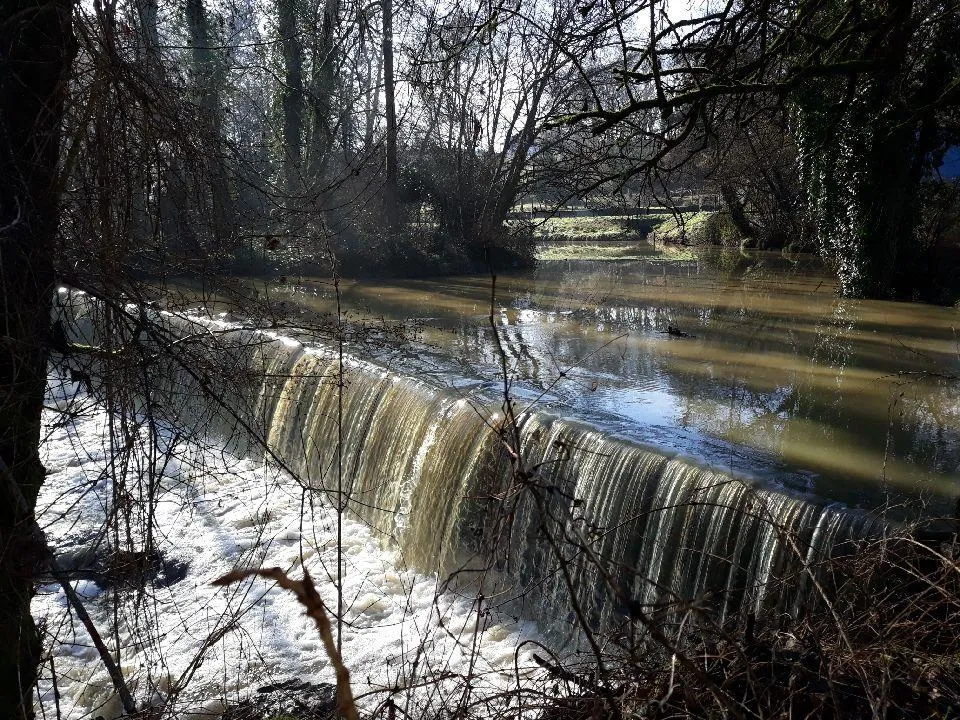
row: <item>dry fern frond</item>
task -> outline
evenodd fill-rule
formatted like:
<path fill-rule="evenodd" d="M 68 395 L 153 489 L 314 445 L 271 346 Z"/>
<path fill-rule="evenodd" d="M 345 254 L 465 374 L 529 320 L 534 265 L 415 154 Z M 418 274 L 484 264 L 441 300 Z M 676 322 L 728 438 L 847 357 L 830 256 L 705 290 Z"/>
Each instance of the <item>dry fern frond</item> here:
<path fill-rule="evenodd" d="M 225 586 L 252 576 L 257 576 L 272 580 L 282 588 L 293 592 L 301 604 L 306 608 L 306 612 L 315 622 L 327 653 L 335 669 L 337 690 L 338 712 L 347 720 L 360 720 L 350 685 L 349 671 L 344 664 L 333 637 L 331 626 L 324 604 L 309 575 L 305 570 L 302 581 L 296 581 L 287 576 L 279 567 L 258 569 L 234 570 L 211 583 L 217 586 Z"/>

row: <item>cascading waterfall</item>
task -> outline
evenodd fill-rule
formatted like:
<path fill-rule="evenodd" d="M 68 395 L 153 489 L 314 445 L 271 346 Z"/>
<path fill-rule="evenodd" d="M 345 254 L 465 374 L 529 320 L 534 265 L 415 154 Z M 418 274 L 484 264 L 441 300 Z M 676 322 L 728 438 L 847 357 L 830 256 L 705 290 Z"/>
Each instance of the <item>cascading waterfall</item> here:
<path fill-rule="evenodd" d="M 567 519 L 563 530 L 584 545 L 591 543 L 596 554 L 616 573 L 613 603 L 597 581 L 596 563 L 582 553 L 573 560 L 574 586 L 581 592 L 580 603 L 598 625 L 621 605 L 649 611 L 698 599 L 715 608 L 720 620 L 740 618 L 747 612 L 777 611 L 797 615 L 814 602 L 816 569 L 846 541 L 881 533 L 884 524 L 868 514 L 833 508 L 749 484 L 741 480 L 568 422 L 535 416 L 523 426 L 528 465 L 539 468 L 543 483 L 554 490 L 551 494 L 552 516 Z M 515 541 L 513 551 L 521 564 L 518 574 L 523 577 L 551 562 L 546 544 L 533 542 L 540 519 L 530 503 L 520 524 L 528 528 L 528 535 Z M 547 601 L 557 611 L 565 609 L 567 588 L 555 582 Z"/>
<path fill-rule="evenodd" d="M 735 621 L 749 612 L 801 613 L 815 600 L 817 567 L 850 540 L 882 533 L 882 522 L 868 514 L 830 507 L 750 483 L 576 423 L 533 412 L 522 414 L 519 437 L 528 478 L 514 478 L 496 426 L 495 400 L 479 406 L 418 379 L 399 375 L 354 357 L 249 330 L 231 331 L 227 324 L 161 315 L 180 337 L 202 336 L 202 351 L 213 367 L 244 369 L 260 382 L 223 389 L 221 405 L 201 400 L 204 380 L 172 364 L 154 375 L 156 393 L 172 405 L 194 405 L 190 418 L 212 420 L 210 427 L 232 446 L 255 450 L 236 429 L 238 417 L 265 440 L 270 452 L 307 485 L 347 499 L 348 509 L 398 545 L 408 563 L 442 574 L 465 568 L 492 567 L 501 589 L 515 596 L 516 605 L 538 618 L 552 618 L 553 632 L 570 635 L 570 591 L 544 534 L 551 533 L 561 543 L 576 599 L 591 625 L 605 628 L 615 616 L 642 609 L 645 613 L 693 600 L 713 608 L 720 621 Z"/>

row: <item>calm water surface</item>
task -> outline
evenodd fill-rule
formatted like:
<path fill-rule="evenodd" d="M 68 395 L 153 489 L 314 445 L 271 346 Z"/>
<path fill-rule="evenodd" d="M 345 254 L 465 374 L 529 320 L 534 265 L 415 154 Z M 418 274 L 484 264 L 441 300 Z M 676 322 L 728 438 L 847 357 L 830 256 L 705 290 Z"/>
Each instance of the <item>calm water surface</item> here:
<path fill-rule="evenodd" d="M 838 299 L 831 277 L 813 262 L 758 256 L 745 268 L 725 271 L 696 262 L 683 263 L 552 261 L 529 273 L 497 278 L 494 313 L 519 398 L 554 413 L 581 418 L 617 434 L 742 475 L 856 506 L 893 506 L 892 515 L 949 512 L 960 487 L 960 344 L 958 310 L 917 304 Z M 415 329 L 416 344 L 379 352 L 381 361 L 410 372 L 431 374 L 435 380 L 465 394 L 496 385 L 498 360 L 487 317 L 492 303 L 489 276 L 341 283 L 341 301 L 353 322 L 387 320 Z M 328 279 L 287 278 L 260 288 L 279 301 L 313 312 L 330 312 L 335 293 Z M 668 334 L 667 327 L 677 328 L 689 337 Z"/>

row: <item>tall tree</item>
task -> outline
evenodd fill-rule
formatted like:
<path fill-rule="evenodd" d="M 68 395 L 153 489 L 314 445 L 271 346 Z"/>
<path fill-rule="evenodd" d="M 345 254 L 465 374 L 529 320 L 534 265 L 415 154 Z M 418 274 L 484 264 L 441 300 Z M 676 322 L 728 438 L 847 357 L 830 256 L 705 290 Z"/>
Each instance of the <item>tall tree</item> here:
<path fill-rule="evenodd" d="M 58 169 L 65 83 L 73 52 L 70 0 L 52 0 L 40 4 L 30 0 L 9 0 L 0 5 L 0 291 L 0 344 L 0 386 L 3 390 L 0 411 L 0 707 L 7 718 L 33 718 L 32 695 L 40 653 L 40 641 L 29 611 L 36 571 L 44 564 L 43 539 L 34 517 L 36 499 L 45 475 L 39 453 L 51 306 L 55 284 L 54 265 L 55 241 L 58 224 Z"/>
<path fill-rule="evenodd" d="M 340 57 L 337 35 L 340 23 L 340 0 L 323 0 L 316 13 L 318 33 L 314 32 L 310 91 L 311 123 L 307 162 L 310 181 L 316 184 L 325 173 L 334 144 L 339 115 L 335 110 L 334 101 Z"/>
<path fill-rule="evenodd" d="M 384 97 L 386 128 L 385 142 L 386 148 L 386 169 L 383 194 L 385 200 L 388 230 L 392 236 L 396 234 L 399 225 L 398 196 L 397 127 L 395 88 L 393 39 L 393 0 L 382 0 Z"/>
<path fill-rule="evenodd" d="M 382 54 L 383 48 L 382 44 L 378 44 L 377 51 L 366 45 L 366 33 L 362 32 L 360 39 L 360 51 L 365 63 L 365 70 L 363 78 L 364 116 L 364 125 L 363 146 L 365 154 L 373 152 L 376 120 L 379 115 L 379 105 L 381 98 L 380 88 L 382 80 L 383 68 Z"/>
<path fill-rule="evenodd" d="M 278 29 L 284 64 L 284 80 L 280 90 L 283 118 L 283 174 L 286 190 L 289 195 L 296 193 L 300 185 L 301 178 L 302 144 L 304 117 L 303 47 L 297 24 L 297 0 L 277 0 L 276 5 Z"/>
<path fill-rule="evenodd" d="M 224 64 L 218 53 L 208 13 L 203 4 L 203 0 L 186 0 L 186 17 L 191 49 L 195 85 L 202 122 L 209 133 L 212 142 L 207 154 L 206 162 L 210 185 L 214 231 L 221 245 L 229 243 L 236 220 L 236 211 L 231 192 L 229 176 L 225 159 L 224 113 L 222 98 L 226 78 Z"/>

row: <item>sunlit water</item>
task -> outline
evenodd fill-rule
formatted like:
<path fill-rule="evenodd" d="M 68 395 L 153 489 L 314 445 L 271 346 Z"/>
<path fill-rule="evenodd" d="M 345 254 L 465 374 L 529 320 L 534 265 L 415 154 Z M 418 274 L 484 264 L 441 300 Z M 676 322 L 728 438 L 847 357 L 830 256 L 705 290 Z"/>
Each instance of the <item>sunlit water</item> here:
<path fill-rule="evenodd" d="M 156 361 L 146 379 L 172 425 L 213 439 L 212 447 L 233 465 L 203 485 L 204 505 L 170 502 L 171 513 L 196 513 L 211 530 L 172 518 L 161 550 L 182 558 L 189 571 L 169 601 L 220 603 L 206 583 L 236 563 L 298 563 L 306 538 L 327 537 L 313 552 L 318 558 L 338 545 L 303 512 L 301 488 L 328 508 L 344 491 L 349 513 L 349 577 L 358 583 L 355 602 L 374 635 L 358 631 L 345 640 L 346 656 L 374 693 L 383 685 L 378 657 L 417 655 L 439 606 L 465 628 L 477 611 L 445 590 L 484 591 L 486 607 L 504 612 L 485 638 L 493 693 L 525 638 L 536 638 L 530 618 L 555 647 L 574 647 L 582 622 L 602 631 L 618 627 L 627 612 L 698 600 L 720 623 L 737 623 L 746 611 L 798 617 L 810 612 L 829 583 L 822 570 L 853 539 L 885 532 L 885 520 L 849 507 L 882 509 L 892 517 L 952 511 L 958 481 L 957 311 L 920 305 L 840 301 L 822 272 L 769 259 L 749 272 L 724 273 L 695 264 L 552 263 L 531 274 L 499 279 L 491 301 L 490 277 L 340 284 L 340 300 L 352 332 L 342 357 L 331 343 L 303 344 L 281 334 L 216 316 L 216 303 L 195 304 L 186 317 L 150 311 L 192 357 L 216 371 L 219 401 L 205 400 L 203 373 L 184 371 L 174 357 Z M 91 458 L 91 473 L 75 473 L 76 461 L 47 459 L 52 474 L 44 522 L 59 553 L 76 553 L 74 493 L 89 503 L 83 545 L 102 521 L 103 472 Z M 58 625 L 55 652 L 70 716 L 115 702 L 102 671 L 84 672 L 94 657 L 84 636 Z M 524 463 L 545 495 L 546 517 L 512 475 L 498 433 L 499 356 L 490 322 L 491 308 L 521 419 L 519 438 Z M 284 278 L 256 289 L 295 322 L 311 326 L 336 307 L 336 292 L 325 280 Z M 308 659 L 310 677 L 330 676 L 314 648 L 280 638 L 233 695 L 252 692 L 260 672 L 288 674 Z M 158 681 L 149 669 L 156 663 L 130 633 L 122 635 L 125 668 L 145 683 L 137 693 L 167 692 L 181 667 L 172 662 Z M 545 529 L 588 544 L 612 577 L 582 552 L 567 559 L 568 586 L 544 537 Z M 76 436 L 93 445 L 102 437 L 105 414 L 86 431 L 77 426 L 51 434 L 47 452 L 76 457 Z M 185 707 L 221 708 L 227 689 L 221 680 L 203 676 L 181 699 Z M 81 340 L 97 346 L 98 304 L 77 296 L 68 313 Z M 65 599 L 55 587 L 34 604 L 37 614 L 56 624 L 64 617 Z M 262 486 L 261 474 L 278 463 L 298 479 L 279 474 L 270 493 L 252 492 L 253 506 L 226 502 Z M 160 657 L 190 658 L 196 642 L 161 623 L 164 636 L 185 642 L 159 648 Z M 87 582 L 97 622 L 110 625 L 108 593 Z M 261 556 L 246 557 L 248 528 L 271 538 Z M 297 615 L 297 607 L 291 605 L 255 627 L 276 629 Z M 222 648 L 222 668 L 235 668 L 246 650 L 242 644 Z M 412 646 L 395 638 L 408 619 L 422 625 Z M 416 339 L 393 340 L 382 329 L 398 323 Z M 397 567 L 410 576 L 393 590 Z M 435 627 L 447 633 L 452 621 L 444 617 Z M 237 421 L 261 438 L 252 443 Z"/>
<path fill-rule="evenodd" d="M 910 516 L 922 506 L 930 513 L 950 512 L 960 477 L 960 341 L 957 334 L 958 310 L 927 305 L 840 299 L 827 272 L 808 260 L 794 262 L 773 255 L 756 257 L 743 268 L 726 271 L 697 262 L 547 262 L 533 272 L 498 278 L 492 306 L 518 396 L 554 413 L 577 418 L 632 441 L 688 456 L 712 467 L 857 507 L 893 506 L 892 517 Z M 490 331 L 491 281 L 487 276 L 436 279 L 340 283 L 341 303 L 353 323 L 400 322 L 415 332 L 419 342 L 379 350 L 377 359 L 398 371 L 432 376 L 436 383 L 470 389 L 466 378 L 495 382 L 500 360 Z M 328 280 L 290 277 L 258 286 L 278 304 L 307 313 L 333 311 L 335 292 Z M 671 326 L 690 337 L 668 334 Z"/>
<path fill-rule="evenodd" d="M 737 622 L 745 611 L 801 616 L 813 609 L 826 580 L 822 569 L 854 539 L 885 532 L 884 520 L 843 506 L 924 500 L 950 507 L 948 458 L 957 450 L 951 364 L 931 357 L 937 342 L 946 347 L 951 310 L 838 302 L 818 279 L 774 270 L 758 279 L 726 281 L 695 266 L 596 265 L 543 267 L 537 275 L 502 280 L 491 306 L 521 420 L 512 442 L 534 482 L 512 474 L 498 426 L 498 356 L 490 321 L 490 279 L 476 278 L 385 284 L 345 284 L 340 297 L 352 327 L 391 319 L 417 330 L 418 341 L 352 343 L 341 353 L 329 342 L 303 344 L 260 323 L 215 315 L 209 302 L 184 316 L 151 311 L 185 352 L 215 373 L 218 401 L 206 400 L 204 371 L 184 371 L 173 356 L 151 370 L 152 398 L 169 413 L 171 426 L 207 433 L 233 453 L 280 464 L 321 499 L 345 497 L 348 511 L 408 565 L 484 592 L 493 606 L 519 617 L 537 618 L 540 629 L 563 645 L 583 623 L 611 630 L 627 608 L 657 608 L 698 599 L 724 624 Z M 335 304 L 330 285 L 303 280 L 264 286 L 259 290 L 308 326 Z M 98 305 L 77 298 L 77 333 L 95 345 Z M 565 581 L 544 533 L 592 547 L 566 560 Z M 901 324 L 883 329 L 879 320 L 889 314 Z M 932 402 L 942 423 L 931 431 Z M 881 414 L 882 399 L 898 412 Z"/>
<path fill-rule="evenodd" d="M 533 619 L 556 647 L 569 646 L 582 622 L 602 631 L 620 627 L 625 613 L 697 600 L 724 624 L 736 623 L 746 611 L 803 617 L 830 588 L 822 569 L 854 539 L 885 532 L 888 523 L 862 507 L 896 517 L 953 511 L 960 455 L 956 310 L 919 305 L 840 300 L 822 271 L 768 258 L 748 271 L 722 272 L 694 263 L 551 263 L 532 273 L 498 279 L 494 295 L 489 277 L 340 284 L 340 297 L 351 339 L 341 355 L 332 343 L 302 344 L 258 322 L 219 317 L 217 302 L 196 303 L 186 317 L 149 310 L 202 369 L 185 372 L 174 356 L 158 356 L 146 379 L 171 426 L 205 437 L 234 465 L 204 486 L 210 537 L 197 535 L 199 524 L 172 521 L 164 553 L 194 548 L 185 580 L 201 603 L 219 602 L 220 594 L 198 590 L 234 563 L 297 563 L 312 520 L 301 508 L 301 488 L 325 506 L 345 496 L 351 524 L 346 548 L 358 569 L 349 576 L 377 586 L 352 604 L 373 618 L 377 645 L 361 631 L 344 643 L 347 656 L 372 688 L 383 681 L 375 670 L 381 653 L 402 658 L 408 648 L 382 627 L 429 621 L 448 588 L 485 592 L 487 606 L 512 619 L 483 641 L 494 648 L 489 677 L 505 677 L 520 642 L 537 635 L 522 619 Z M 102 501 L 71 459 L 51 467 L 46 526 L 59 553 L 74 553 L 73 492 L 90 501 L 88 538 L 102 519 Z M 74 716 L 114 701 L 102 672 L 83 674 L 93 656 L 83 635 L 57 627 L 57 660 Z M 329 322 L 338 294 L 325 279 L 285 278 L 253 286 L 293 326 Z M 500 359 L 490 322 L 491 309 L 521 420 L 518 436 L 522 457 L 547 508 L 541 510 L 511 472 L 497 428 Z M 81 340 L 97 346 L 98 303 L 61 292 Z M 251 495 L 264 518 L 223 499 L 261 485 L 260 473 L 278 464 L 297 477 L 270 481 L 275 493 Z M 245 557 L 247 529 L 275 522 L 277 557 Z M 608 575 L 583 552 L 567 558 L 565 583 L 544 532 L 589 545 Z M 104 430 L 95 424 L 50 435 L 48 453 L 76 456 L 75 433 L 95 445 Z M 295 644 L 282 638 L 258 666 L 270 673 L 292 673 Z M 184 703 L 220 708 L 226 691 L 221 680 L 204 677 Z M 152 661 L 129 635 L 124 662 L 152 693 Z M 388 584 L 397 567 L 432 591 L 413 604 Z M 53 587 L 34 606 L 49 623 L 63 617 L 63 595 Z M 84 585 L 101 624 L 109 625 L 107 593 Z M 310 645 L 298 655 L 312 659 L 310 677 L 330 675 Z M 206 400 L 204 363 L 216 376 L 218 401 Z M 174 656 L 191 657 L 192 639 L 168 627 L 165 637 L 186 639 Z M 297 614 L 294 605 L 257 626 L 275 628 Z M 223 668 L 233 668 L 246 649 L 223 647 Z M 450 610 L 462 624 L 477 612 L 468 603 Z M 329 536 L 314 552 L 318 557 L 337 547 Z M 238 697 L 251 691 L 256 677 L 231 691 Z M 404 327 L 407 338 L 391 337 L 390 325 Z M 92 459 L 91 476 L 105 477 Z M 411 650 L 419 658 L 422 632 Z"/>

